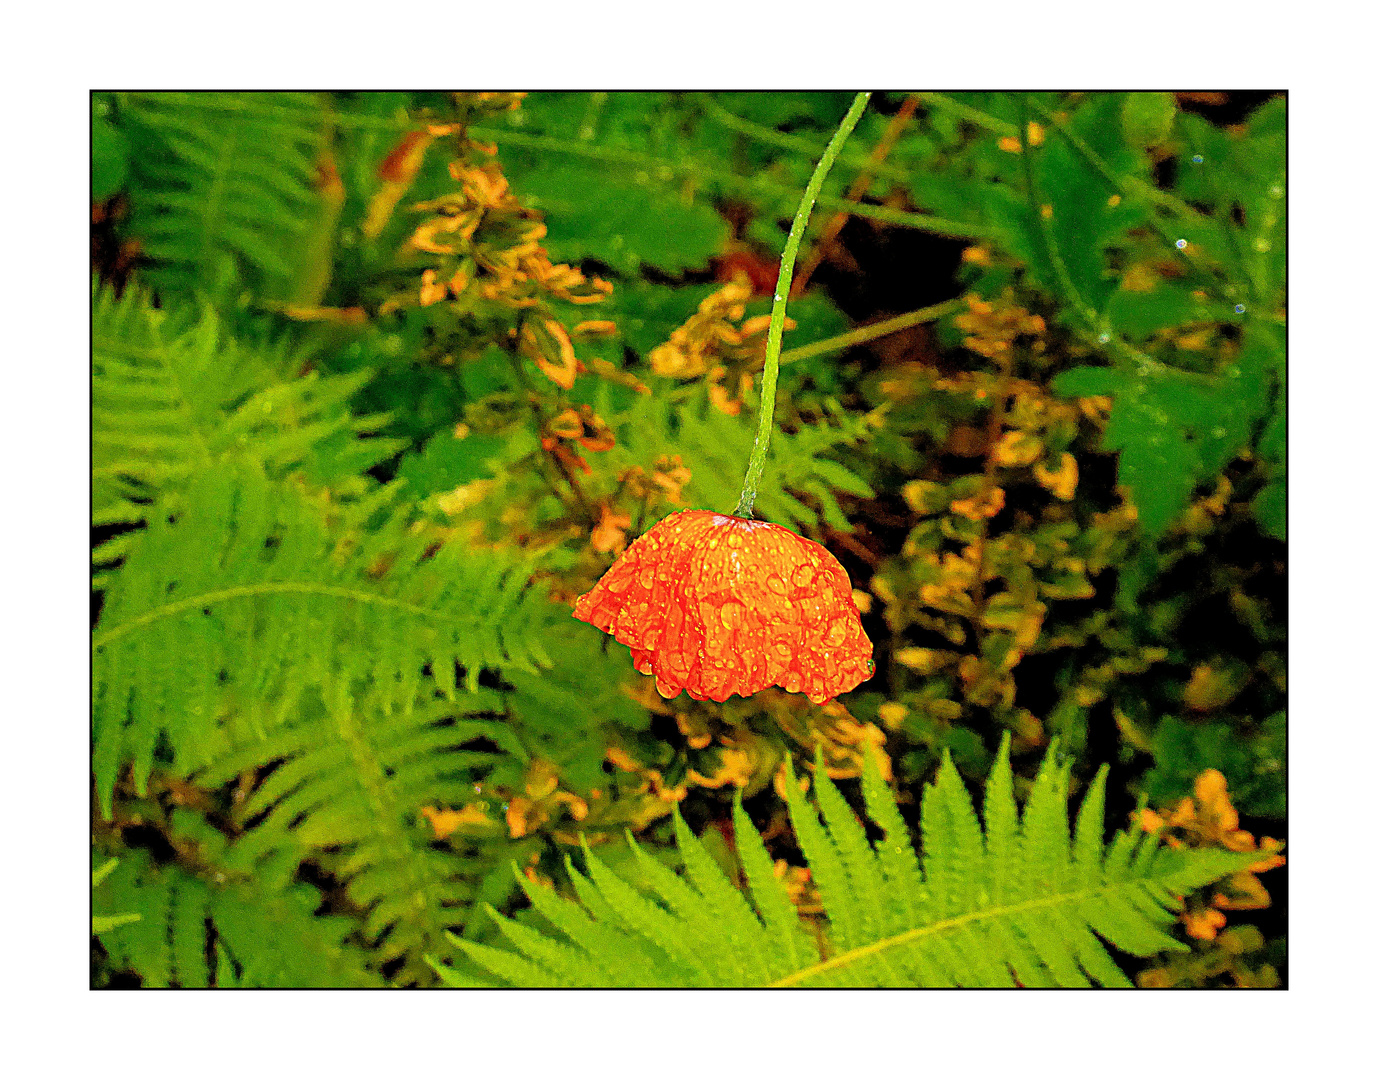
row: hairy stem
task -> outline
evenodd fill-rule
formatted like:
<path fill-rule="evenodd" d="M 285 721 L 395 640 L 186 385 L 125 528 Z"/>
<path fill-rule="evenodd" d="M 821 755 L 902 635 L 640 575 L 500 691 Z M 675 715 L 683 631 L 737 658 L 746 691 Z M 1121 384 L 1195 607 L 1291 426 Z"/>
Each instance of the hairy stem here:
<path fill-rule="evenodd" d="M 742 492 L 734 514 L 740 517 L 750 517 L 768 451 L 773 425 L 775 396 L 779 370 L 783 325 L 794 265 L 812 209 L 824 181 L 845 142 L 855 127 L 871 96 L 871 92 L 862 92 L 857 95 L 815 169 L 802 197 L 785 246 L 775 292 L 767 339 L 766 356 L 757 433 L 744 481 Z"/>

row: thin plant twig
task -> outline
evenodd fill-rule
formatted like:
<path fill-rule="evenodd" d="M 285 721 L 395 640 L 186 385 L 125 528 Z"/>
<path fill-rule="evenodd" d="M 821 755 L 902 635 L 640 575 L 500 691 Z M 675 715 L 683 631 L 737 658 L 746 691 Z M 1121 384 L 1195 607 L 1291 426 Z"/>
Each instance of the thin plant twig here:
<path fill-rule="evenodd" d="M 882 321 L 862 326 L 850 331 L 782 352 L 779 359 L 782 365 L 807 359 L 830 352 L 838 351 L 884 337 L 910 327 L 935 321 L 943 316 L 966 309 L 966 302 L 959 298 L 923 308 Z"/>
<path fill-rule="evenodd" d="M 997 469 L 996 449 L 1002 434 L 1008 408 L 1012 370 L 1011 361 L 1007 358 L 998 362 L 1000 374 L 987 425 L 987 442 L 983 472 L 983 478 L 978 501 L 983 510 L 976 546 L 976 567 L 972 590 L 973 612 L 972 620 L 973 632 L 979 652 L 985 637 L 984 615 L 986 608 L 984 577 L 990 522 L 990 517 L 984 515 L 984 506 L 989 500 L 994 489 Z"/>
<path fill-rule="evenodd" d="M 808 137 L 779 131 L 742 118 L 727 110 L 708 93 L 698 96 L 707 117 L 722 126 L 763 143 L 794 152 L 807 154 L 811 158 L 819 156 L 825 148 L 824 144 Z M 902 180 L 908 178 L 907 171 L 899 167 L 868 162 L 861 154 L 848 152 L 839 156 L 837 166 L 861 169 Z"/>
<path fill-rule="evenodd" d="M 944 94 L 931 92 L 921 92 L 917 95 L 927 103 L 949 112 L 976 126 L 1003 136 L 1013 136 L 1016 132 L 1015 125 L 990 115 L 971 106 L 966 105 Z"/>
<path fill-rule="evenodd" d="M 872 181 L 892 149 L 917 108 L 918 98 L 912 94 L 907 96 L 900 109 L 891 120 L 872 153 L 867 168 L 856 176 L 845 198 L 848 203 L 858 203 L 865 195 Z M 791 296 L 796 298 L 802 294 L 812 276 L 827 255 L 851 215 L 851 211 L 839 210 L 828 223 L 792 286 Z"/>
<path fill-rule="evenodd" d="M 665 178 L 686 176 L 709 181 L 725 190 L 748 194 L 793 194 L 788 186 L 767 176 L 742 177 L 728 171 L 709 168 L 700 163 L 680 164 L 632 151 L 562 138 L 476 125 L 468 130 L 471 136 L 490 142 L 520 146 L 615 164 Z M 955 238 L 988 239 L 997 235 L 992 227 L 949 220 L 931 215 L 866 204 L 849 204 L 841 197 L 819 194 L 815 200 L 817 205 L 831 209 L 847 208 L 855 215 Z"/>

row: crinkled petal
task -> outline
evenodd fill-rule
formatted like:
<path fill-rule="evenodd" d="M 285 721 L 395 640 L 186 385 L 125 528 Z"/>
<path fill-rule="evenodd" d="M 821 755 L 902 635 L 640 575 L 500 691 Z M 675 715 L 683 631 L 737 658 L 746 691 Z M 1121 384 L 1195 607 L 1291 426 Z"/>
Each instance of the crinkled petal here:
<path fill-rule="evenodd" d="M 872 645 L 862 629 L 847 573 L 827 549 L 780 526 L 694 509 L 669 516 L 631 544 L 592 590 L 577 600 L 573 613 L 631 647 L 634 665 L 642 672 L 655 674 L 660 694 L 671 698 L 684 689 L 695 699 L 723 701 L 734 693 L 745 697 L 774 684 L 820 703 L 852 689 L 872 674 Z"/>

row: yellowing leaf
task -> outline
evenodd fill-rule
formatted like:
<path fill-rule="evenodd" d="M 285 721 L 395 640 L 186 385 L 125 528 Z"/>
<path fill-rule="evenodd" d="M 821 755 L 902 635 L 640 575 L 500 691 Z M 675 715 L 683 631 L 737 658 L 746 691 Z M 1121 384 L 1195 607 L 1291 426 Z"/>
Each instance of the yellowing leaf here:
<path fill-rule="evenodd" d="M 436 839 L 444 839 L 465 825 L 488 825 L 492 823 L 486 813 L 477 805 L 471 805 L 459 810 L 449 809 L 441 810 L 431 806 L 421 806 L 420 813 L 430 824 Z"/>
<path fill-rule="evenodd" d="M 1078 482 L 1078 469 L 1075 457 L 1067 452 L 1062 452 L 1056 469 L 1049 469 L 1041 462 L 1035 465 L 1033 471 L 1036 480 L 1060 500 L 1068 501 L 1073 498 Z"/>
<path fill-rule="evenodd" d="M 578 364 L 570 337 L 559 322 L 553 319 L 543 319 L 538 328 L 534 320 L 529 320 L 523 324 L 521 336 L 521 349 L 553 383 L 565 389 L 572 389 L 578 370 Z"/>
<path fill-rule="evenodd" d="M 1042 440 L 1023 431 L 1013 430 L 1005 433 L 996 444 L 993 452 L 996 463 L 1006 466 L 1027 466 L 1036 461 L 1043 452 Z"/>
<path fill-rule="evenodd" d="M 941 485 L 930 481 L 915 480 L 902 485 L 901 494 L 905 501 L 912 509 L 921 514 L 930 514 L 938 512 L 947 505 L 945 488 Z"/>
<path fill-rule="evenodd" d="M 888 701 L 881 704 L 878 709 L 878 714 L 883 723 L 889 728 L 893 730 L 899 726 L 907 717 L 910 711 L 907 706 L 899 702 Z"/>
<path fill-rule="evenodd" d="M 895 652 L 895 658 L 898 662 L 923 674 L 930 674 L 952 657 L 951 653 L 920 647 L 905 647 Z"/>
<path fill-rule="evenodd" d="M 1194 669 L 1192 676 L 1183 692 L 1183 699 L 1190 709 L 1200 712 L 1209 712 L 1220 708 L 1229 703 L 1243 688 L 1243 681 L 1236 673 L 1206 664 L 1201 664 Z"/>
<path fill-rule="evenodd" d="M 1003 489 L 995 486 L 987 493 L 980 493 L 970 498 L 954 500 L 950 507 L 952 513 L 977 521 L 994 517 L 1004 507 L 1005 497 Z"/>

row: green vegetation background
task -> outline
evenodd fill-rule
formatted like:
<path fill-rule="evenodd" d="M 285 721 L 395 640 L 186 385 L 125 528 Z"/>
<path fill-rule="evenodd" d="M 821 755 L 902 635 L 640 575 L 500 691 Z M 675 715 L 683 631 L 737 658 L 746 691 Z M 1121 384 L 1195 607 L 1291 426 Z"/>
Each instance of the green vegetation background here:
<path fill-rule="evenodd" d="M 791 308 L 778 406 L 780 428 L 756 512 L 826 543 L 849 571 L 876 651 L 875 677 L 829 705 L 771 691 L 721 704 L 660 700 L 625 648 L 573 621 L 567 609 L 630 540 L 666 514 L 689 505 L 730 511 L 750 447 L 772 275 L 800 193 L 850 94 L 96 94 L 92 101 L 94 628 L 92 983 L 97 986 L 573 982 L 568 956 L 527 931 L 579 946 L 584 923 L 562 925 L 541 889 L 579 899 L 601 932 L 584 953 L 642 957 L 586 973 L 593 984 L 766 978 L 676 958 L 666 912 L 707 933 L 697 904 L 750 894 L 774 942 L 769 977 L 917 933 L 893 967 L 852 969 L 843 984 L 1112 983 L 1125 970 L 1142 985 L 1274 985 L 1284 969 L 1285 869 L 1269 872 L 1272 906 L 1238 854 L 1285 832 L 1285 108 L 1283 97 L 1171 94 L 878 94 L 825 188 L 800 263 L 817 262 Z M 1129 828 L 1136 807 L 1157 807 L 1167 845 L 1135 831 L 1143 894 L 1083 903 L 1046 924 L 1022 914 L 977 919 L 990 958 L 968 969 L 921 929 L 955 913 L 985 910 L 997 880 L 1012 898 L 1071 877 L 1130 875 L 1130 848 L 1114 844 L 1101 867 L 1100 827 Z M 985 803 L 984 839 L 962 785 L 1029 799 L 1020 847 L 1000 853 Z M 1093 826 L 1067 826 L 1069 796 L 1080 799 L 1104 762 Z M 930 909 L 895 907 L 899 882 L 921 891 L 959 883 Z M 825 821 L 804 822 L 809 774 Z M 875 823 L 852 835 L 848 802 Z"/>

